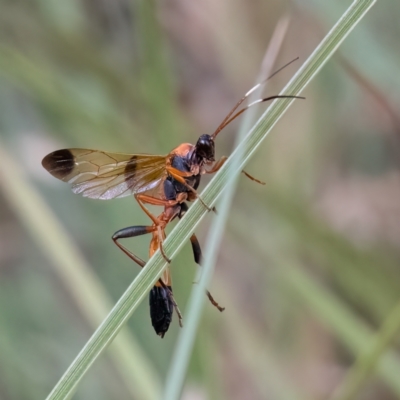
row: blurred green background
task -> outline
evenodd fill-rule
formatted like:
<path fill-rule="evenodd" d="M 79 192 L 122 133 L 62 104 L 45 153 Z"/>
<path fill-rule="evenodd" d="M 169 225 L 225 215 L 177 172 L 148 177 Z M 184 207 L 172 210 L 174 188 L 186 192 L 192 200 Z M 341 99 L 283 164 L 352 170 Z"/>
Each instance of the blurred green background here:
<path fill-rule="evenodd" d="M 78 197 L 41 167 L 41 159 L 49 152 L 64 147 L 86 147 L 117 152 L 167 153 L 180 142 L 195 142 L 200 134 L 212 132 L 229 110 L 253 84 L 277 21 L 284 15 L 292 16 L 276 67 L 298 56 L 301 60 L 273 78 L 266 94 L 276 94 L 351 2 L 252 0 L 186 2 L 178 0 L 161 1 L 95 0 L 44 1 L 0 0 L 0 400 L 43 399 L 139 270 L 111 241 L 111 235 L 121 227 L 150 223 L 132 198 L 103 202 Z M 399 316 L 394 306 L 400 301 L 400 111 L 399 2 L 380 1 L 351 35 L 334 58 L 305 91 L 306 101 L 296 101 L 246 169 L 267 184 L 262 186 L 241 178 L 210 291 L 227 310 L 221 314 L 207 304 L 182 398 L 187 399 L 327 399 L 342 382 L 358 355 L 370 347 L 373 335 L 388 317 L 393 326 Z M 115 399 L 148 398 L 163 385 L 179 328 L 175 319 L 164 340 L 156 336 L 151 327 L 147 302 L 143 302 L 129 322 L 122 346 L 112 345 L 105 355 L 95 363 L 79 387 L 74 399 Z M 394 340 L 390 353 L 372 363 L 377 372 L 365 380 L 359 399 L 400 399 L 400 355 L 396 354 L 400 340 Z M 184 312 L 196 269 L 189 244 L 172 263 L 175 297 Z M 230 154 L 237 126 L 234 122 L 217 137 L 217 156 Z M 147 259 L 149 237 L 126 240 L 127 247 Z M 197 232 L 203 244 L 212 215 L 208 216 Z"/>

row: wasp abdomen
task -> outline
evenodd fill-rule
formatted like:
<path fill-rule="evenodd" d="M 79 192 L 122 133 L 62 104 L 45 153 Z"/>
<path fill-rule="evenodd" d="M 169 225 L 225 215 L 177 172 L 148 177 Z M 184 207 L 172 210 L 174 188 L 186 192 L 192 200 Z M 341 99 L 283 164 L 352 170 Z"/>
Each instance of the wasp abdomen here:
<path fill-rule="evenodd" d="M 155 286 L 151 289 L 149 297 L 150 313 L 152 325 L 158 335 L 163 338 L 168 329 L 171 322 L 174 306 L 171 296 L 168 292 L 168 289 L 172 294 L 172 290 L 170 286 L 164 287 L 159 286 Z"/>

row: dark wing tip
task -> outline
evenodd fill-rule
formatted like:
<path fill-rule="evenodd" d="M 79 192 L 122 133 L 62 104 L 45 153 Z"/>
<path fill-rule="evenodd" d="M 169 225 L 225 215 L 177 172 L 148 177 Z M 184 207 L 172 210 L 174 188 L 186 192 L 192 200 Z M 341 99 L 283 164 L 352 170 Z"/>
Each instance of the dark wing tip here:
<path fill-rule="evenodd" d="M 75 158 L 71 150 L 67 149 L 62 149 L 51 153 L 44 157 L 42 161 L 42 166 L 50 173 L 55 177 L 61 180 L 67 176 L 73 171 L 75 164 Z"/>

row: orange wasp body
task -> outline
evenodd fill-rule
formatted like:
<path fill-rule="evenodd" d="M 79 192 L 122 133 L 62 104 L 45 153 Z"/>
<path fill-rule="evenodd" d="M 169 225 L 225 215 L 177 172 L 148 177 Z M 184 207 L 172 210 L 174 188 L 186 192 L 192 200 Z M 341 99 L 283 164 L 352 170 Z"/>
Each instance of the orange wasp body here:
<path fill-rule="evenodd" d="M 149 253 L 151 257 L 158 248 L 166 260 L 170 261 L 164 252 L 162 244 L 165 238 L 165 226 L 176 218 L 181 218 L 187 210 L 186 201 L 192 201 L 197 198 L 210 210 L 198 195 L 197 191 L 202 175 L 216 172 L 223 165 L 227 158 L 223 157 L 216 163 L 214 141 L 219 132 L 227 125 L 251 106 L 255 104 L 278 98 L 302 98 L 294 96 L 273 96 L 260 99 L 241 109 L 236 111 L 246 98 L 264 82 L 262 82 L 251 89 L 234 107 L 212 135 L 205 134 L 200 137 L 195 145 L 187 143 L 178 146 L 165 156 L 158 155 L 113 153 L 88 149 L 65 149 L 56 151 L 47 155 L 42 162 L 43 167 L 57 178 L 71 184 L 73 192 L 91 198 L 105 200 L 133 195 L 143 210 L 154 223 L 150 226 L 134 226 L 122 229 L 113 235 L 114 243 L 142 268 L 145 262 L 121 245 L 117 240 L 152 233 Z M 174 307 L 177 312 L 181 324 L 181 315 L 172 294 L 170 273 L 168 268 L 150 292 L 150 313 L 153 326 L 157 334 L 163 337 L 170 324 Z M 201 250 L 196 236 L 192 234 L 191 241 L 195 260 L 199 265 L 201 261 Z M 145 204 L 164 206 L 163 211 L 157 218 L 146 208 Z M 221 311 L 224 310 L 214 300 L 207 290 L 210 301 Z M 290 62 L 273 74 L 268 79 L 290 64 Z M 244 171 L 247 177 L 262 184 Z"/>

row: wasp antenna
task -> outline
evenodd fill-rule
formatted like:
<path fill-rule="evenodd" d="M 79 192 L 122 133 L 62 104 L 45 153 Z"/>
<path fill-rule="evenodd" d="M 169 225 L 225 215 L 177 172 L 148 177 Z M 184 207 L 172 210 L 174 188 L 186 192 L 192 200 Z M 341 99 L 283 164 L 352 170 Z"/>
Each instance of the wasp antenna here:
<path fill-rule="evenodd" d="M 241 112 L 237 113 L 233 118 L 232 116 L 238 108 L 248 97 L 252 93 L 274 76 L 291 64 L 299 59 L 299 57 L 297 57 L 290 61 L 277 70 L 261 82 L 257 84 L 246 93 L 233 108 L 227 115 L 211 136 L 213 141 L 218 134 L 225 126 L 239 115 L 249 107 L 244 108 Z M 266 100 L 261 99 L 261 102 Z M 273 98 L 268 98 L 269 100 Z M 272 97 L 275 98 L 277 97 Z"/>
<path fill-rule="evenodd" d="M 286 64 L 277 70 L 265 79 L 259 83 L 257 84 L 252 88 L 245 94 L 244 98 L 246 98 L 252 93 L 274 76 L 287 67 L 291 64 L 299 59 L 299 57 L 296 57 L 296 58 L 290 61 Z"/>
<path fill-rule="evenodd" d="M 291 99 L 304 99 L 306 98 L 301 96 L 283 95 L 277 95 L 275 96 L 271 96 L 269 97 L 256 100 L 248 105 L 242 110 L 244 111 L 249 108 L 256 104 L 262 103 L 268 101 L 276 99 L 280 99 L 284 98 Z"/>
<path fill-rule="evenodd" d="M 299 57 L 297 57 L 295 58 L 284 65 L 273 73 L 263 81 L 261 82 L 264 83 L 280 72 L 287 67 L 296 61 L 299 60 Z"/>
<path fill-rule="evenodd" d="M 275 95 L 277 96 L 272 96 L 265 98 L 259 99 L 251 103 L 247 106 L 238 111 L 232 116 L 227 120 L 221 128 L 221 130 L 225 127 L 244 112 L 251 107 L 257 104 L 276 99 L 283 99 L 287 98 L 292 99 L 305 99 L 305 97 L 288 95 Z"/>

